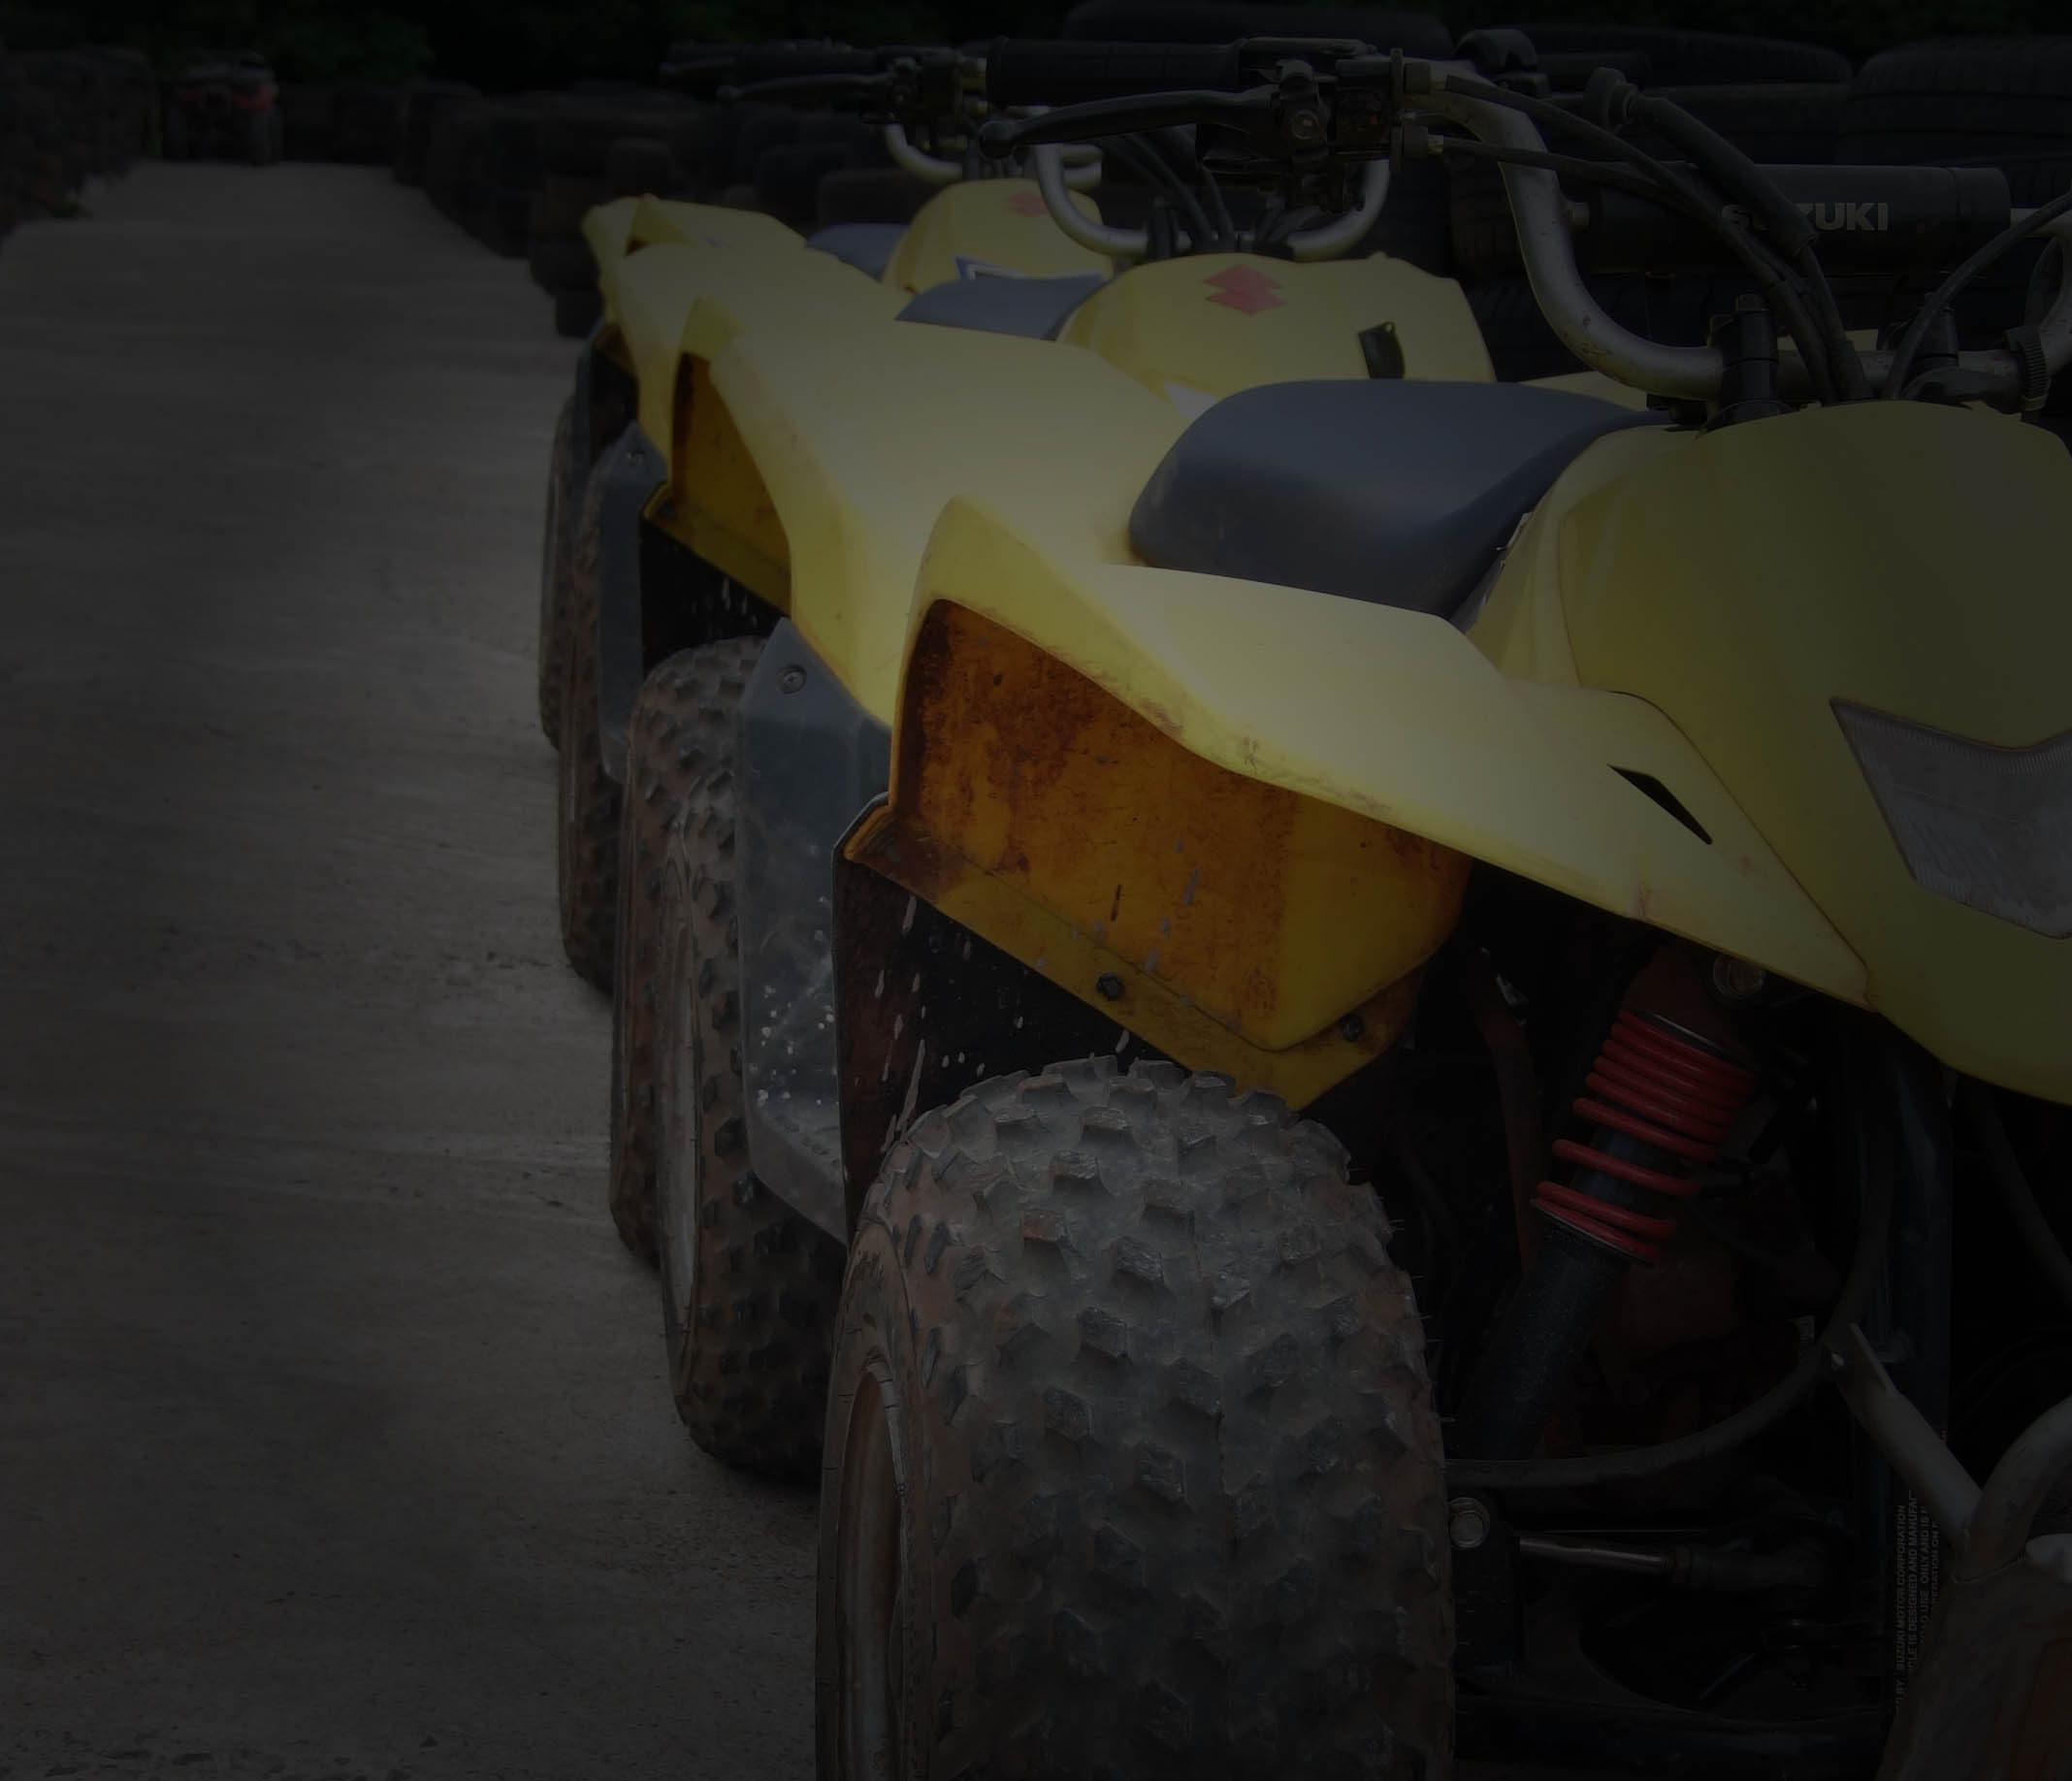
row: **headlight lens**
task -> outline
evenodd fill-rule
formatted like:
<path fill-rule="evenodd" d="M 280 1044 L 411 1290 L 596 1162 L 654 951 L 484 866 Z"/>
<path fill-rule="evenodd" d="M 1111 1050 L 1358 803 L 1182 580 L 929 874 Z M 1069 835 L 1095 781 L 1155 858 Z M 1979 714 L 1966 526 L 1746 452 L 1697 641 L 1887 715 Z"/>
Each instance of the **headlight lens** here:
<path fill-rule="evenodd" d="M 1926 889 L 2055 939 L 2072 936 L 2072 730 L 2025 750 L 1977 743 L 1838 700 L 1833 707 L 1913 878 Z"/>

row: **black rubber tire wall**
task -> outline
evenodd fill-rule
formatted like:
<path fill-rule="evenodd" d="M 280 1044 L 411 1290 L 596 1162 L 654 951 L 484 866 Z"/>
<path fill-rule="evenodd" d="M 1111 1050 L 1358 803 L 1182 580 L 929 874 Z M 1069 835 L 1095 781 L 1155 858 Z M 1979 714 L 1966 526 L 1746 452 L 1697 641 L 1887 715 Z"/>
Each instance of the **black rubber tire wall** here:
<path fill-rule="evenodd" d="M 909 1484 L 900 1506 L 910 1645 L 905 1720 L 913 1768 L 935 1781 L 971 1773 L 1004 1751 L 1034 1759 L 1013 1772 L 1161 1781 L 1238 1776 L 1357 1775 L 1398 1781 L 1445 1772 L 1452 1741 L 1452 1608 L 1441 1440 L 1410 1282 L 1387 1258 L 1388 1224 L 1372 1190 L 1347 1183 L 1343 1147 L 1272 1097 L 1159 1063 L 1118 1074 L 1109 1056 L 987 1083 L 913 1125 L 869 1194 L 850 1256 L 828 1409 L 820 1572 L 820 1776 L 836 1781 L 845 1642 L 839 1622 L 840 1511 L 849 1409 L 866 1369 L 889 1373 Z"/>
<path fill-rule="evenodd" d="M 761 640 L 731 639 L 693 652 L 701 765 L 666 833 L 657 914 L 659 982 L 654 1039 L 658 1192 L 696 1191 L 696 1286 L 674 1280 L 668 1255 L 661 1256 L 665 1335 L 678 1411 L 696 1443 L 724 1463 L 763 1475 L 803 1482 L 819 1473 L 830 1343 L 841 1287 L 843 1247 L 790 1210 L 757 1181 L 749 1166 L 740 1046 L 741 980 L 733 886 L 735 709 Z M 678 1052 L 695 1086 L 696 1108 L 675 1105 Z M 688 1161 L 696 1182 L 672 1183 L 668 1171 Z M 677 1030 L 688 1010 L 693 1030 Z"/>

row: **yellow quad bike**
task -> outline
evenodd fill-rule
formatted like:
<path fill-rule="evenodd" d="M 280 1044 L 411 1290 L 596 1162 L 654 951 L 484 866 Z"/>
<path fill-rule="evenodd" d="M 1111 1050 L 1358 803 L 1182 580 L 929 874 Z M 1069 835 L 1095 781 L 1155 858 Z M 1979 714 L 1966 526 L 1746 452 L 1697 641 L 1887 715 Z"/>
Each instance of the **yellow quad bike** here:
<path fill-rule="evenodd" d="M 1007 336 L 897 326 L 742 329 L 679 376 L 669 499 L 756 597 L 770 634 L 707 643 L 665 670 L 691 692 L 632 751 L 696 763 L 658 859 L 655 1115 L 661 1277 L 678 1405 L 699 1442 L 730 1463 L 822 1477 L 819 1688 L 821 1774 L 1449 1774 L 1456 1752 L 1616 1771 L 1980 1780 L 2063 1772 L 2072 1627 L 2072 1335 L 2064 1241 L 2072 1147 L 2072 609 L 2063 598 L 2072 459 L 2020 413 L 2072 354 L 2072 286 L 1998 351 L 1950 352 L 1935 320 L 1963 276 L 2072 205 L 1981 217 L 1975 182 L 1931 172 L 1873 199 L 1834 168 L 1829 193 L 1962 260 L 1899 340 L 1859 354 L 1835 320 L 1812 217 L 1684 114 L 1606 81 L 1603 113 L 1683 144 L 1689 164 L 1645 160 L 1615 135 L 1445 65 L 1356 58 L 1142 109 L 1211 128 L 1229 163 L 1305 178 L 1436 132 L 1502 161 L 1535 291 L 1578 357 L 1670 405 L 1654 414 L 1522 386 L 1400 379 L 1293 381 L 1236 392 L 1192 421 L 1097 353 Z M 1664 237 L 1703 229 L 1762 284 L 1703 348 L 1667 348 L 1619 330 L 1589 300 L 1564 174 L 1653 202 Z M 1548 155 L 1541 121 L 1606 158 Z"/>
<path fill-rule="evenodd" d="M 773 623 L 773 609 L 743 597 L 782 573 L 781 547 L 728 519 L 725 497 L 685 499 L 685 490 L 718 491 L 735 471 L 738 442 L 699 432 L 694 392 L 727 343 L 744 331 L 862 339 L 884 319 L 943 324 L 913 331 L 936 342 L 951 329 L 1043 338 L 1099 352 L 1187 416 L 1233 390 L 1287 378 L 1490 378 L 1488 356 L 1458 286 L 1384 256 L 1334 261 L 1367 235 L 1386 192 L 1385 168 L 1354 183 L 1346 215 L 1309 220 L 1295 213 L 1277 239 L 1228 241 L 1109 229 L 1076 206 L 1067 153 L 1045 145 L 1029 191 L 1093 237 L 1114 275 L 954 278 L 911 300 L 830 255 L 798 252 L 797 238 L 765 219 L 682 207 L 672 227 L 702 213 L 700 240 L 644 241 L 640 217 L 671 214 L 650 201 L 592 215 L 593 238 L 625 221 L 635 250 L 616 259 L 603 249 L 606 321 L 581 365 L 571 409 L 590 440 L 611 439 L 577 502 L 552 496 L 542 609 L 563 619 L 542 626 L 542 681 L 571 719 L 549 731 L 561 745 L 559 851 L 564 945 L 579 972 L 600 987 L 653 976 L 654 858 L 690 768 L 628 754 L 643 678 L 689 648 Z M 652 1253 L 649 1002 L 640 994 L 616 998 L 612 1202 L 620 1229 L 636 1251 Z M 975 180 L 945 192 L 915 226 L 934 234 L 938 258 L 974 240 L 949 200 L 955 191 L 995 194 L 1014 180 Z M 556 634 L 578 637 L 581 646 L 557 655 Z M 567 539 L 567 572 L 555 570 Z"/>

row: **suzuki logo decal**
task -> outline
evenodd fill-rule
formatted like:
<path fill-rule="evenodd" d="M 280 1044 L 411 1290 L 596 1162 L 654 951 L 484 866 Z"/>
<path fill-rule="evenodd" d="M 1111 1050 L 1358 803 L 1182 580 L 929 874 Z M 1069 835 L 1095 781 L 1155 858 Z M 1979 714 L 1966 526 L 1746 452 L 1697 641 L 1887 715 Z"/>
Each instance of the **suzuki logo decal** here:
<path fill-rule="evenodd" d="M 1203 281 L 1217 288 L 1216 293 L 1209 298 L 1209 302 L 1230 308 L 1247 315 L 1253 315 L 1284 305 L 1282 299 L 1273 294 L 1283 288 L 1279 281 L 1251 267 L 1243 265 L 1228 268 Z"/>
<path fill-rule="evenodd" d="M 1826 202 L 1820 203 L 1800 203 L 1797 208 L 1822 231 L 1885 232 L 1889 230 L 1889 207 L 1886 203 Z"/>
<path fill-rule="evenodd" d="M 1039 192 L 1020 191 L 1013 194 L 1006 201 L 1006 210 L 1018 215 L 1032 217 L 1048 215 L 1048 206 Z"/>
<path fill-rule="evenodd" d="M 1818 230 L 1825 232 L 1890 232 L 1890 206 L 1887 202 L 1825 201 L 1798 202 L 1796 207 Z M 1730 205 L 1723 208 L 1723 213 L 1732 221 L 1743 227 L 1751 226 L 1752 212 L 1745 206 Z"/>

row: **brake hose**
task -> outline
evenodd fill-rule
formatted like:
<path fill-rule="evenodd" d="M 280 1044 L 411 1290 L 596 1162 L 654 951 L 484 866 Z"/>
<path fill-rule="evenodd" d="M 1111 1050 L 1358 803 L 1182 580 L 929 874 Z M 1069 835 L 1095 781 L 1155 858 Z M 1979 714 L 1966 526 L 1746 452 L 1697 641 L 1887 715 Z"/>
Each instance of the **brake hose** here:
<path fill-rule="evenodd" d="M 1723 239 L 1779 308 L 1798 347 L 1817 399 L 1824 404 L 1835 403 L 1837 396 L 1825 338 L 1814 330 L 1795 275 L 1774 259 L 1750 232 L 1735 225 L 1711 205 L 1692 181 L 1613 132 L 1552 104 L 1484 82 L 1448 76 L 1444 90 L 1515 110 L 1555 130 L 1573 134 L 1638 167 L 1688 212 Z M 1496 158 L 1527 151 L 1504 149 Z"/>
<path fill-rule="evenodd" d="M 1686 151 L 1726 190 L 1737 190 L 1756 211 L 1802 277 L 1834 372 L 1848 400 L 1865 400 L 1872 394 L 1860 360 L 1848 337 L 1833 291 L 1816 251 L 1818 231 L 1737 146 L 1674 103 L 1644 95 L 1623 77 L 1613 74 L 1607 81 L 1593 76 L 1590 90 L 1603 115 L 1609 116 L 1611 104 L 1626 97 L 1625 118 L 1649 124 Z"/>
<path fill-rule="evenodd" d="M 1144 178 L 1180 211 L 1182 221 L 1193 231 L 1196 243 L 1205 243 L 1214 237 L 1214 230 L 1199 201 L 1165 161 L 1135 135 L 1099 139 L 1099 147 Z"/>
<path fill-rule="evenodd" d="M 1477 140 L 1449 137 L 1441 139 L 1452 148 L 1494 161 L 1537 167 L 1623 190 L 1659 202 L 1667 194 L 1646 178 L 1611 164 L 1578 157 L 1485 144 Z M 1797 341 L 1811 332 L 1814 320 L 1803 307 L 1781 265 L 1764 243 L 1735 230 L 1707 207 L 1677 206 L 1726 236 L 1733 251 L 1777 307 L 1786 330 Z M 1821 362 L 1808 357 L 1808 374 L 1824 401 L 1831 398 L 1831 385 L 1824 385 L 1815 367 Z"/>
<path fill-rule="evenodd" d="M 1485 1489 L 1499 1491 L 1564 1491 L 1646 1478 L 1675 1468 L 1716 1458 L 1770 1428 L 1809 1396 L 1827 1373 L 1829 1352 L 1864 1314 L 1887 1251 L 1893 1208 L 1891 1172 L 1868 1166 L 1857 1244 L 1848 1276 L 1825 1327 L 1790 1374 L 1757 1400 L 1727 1418 L 1690 1436 L 1649 1447 L 1561 1460 L 1464 1461 L 1446 1467 L 1448 1489 Z"/>
<path fill-rule="evenodd" d="M 1174 127 L 1143 134 L 1148 150 L 1163 159 L 1182 182 L 1186 183 L 1190 167 L 1211 226 L 1213 243 L 1218 250 L 1237 251 L 1238 245 L 1237 232 L 1223 194 L 1210 170 L 1202 163 L 1185 132 Z"/>
<path fill-rule="evenodd" d="M 1905 391 L 1907 372 L 1933 319 L 1947 308 L 1958 293 L 1983 270 L 2044 226 L 2072 210 L 2072 191 L 2068 191 L 2015 222 L 1982 246 L 1951 273 L 1922 306 L 1896 348 L 1880 397 L 1894 401 Z"/>

